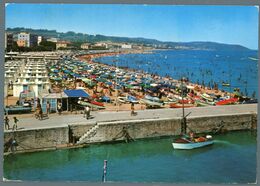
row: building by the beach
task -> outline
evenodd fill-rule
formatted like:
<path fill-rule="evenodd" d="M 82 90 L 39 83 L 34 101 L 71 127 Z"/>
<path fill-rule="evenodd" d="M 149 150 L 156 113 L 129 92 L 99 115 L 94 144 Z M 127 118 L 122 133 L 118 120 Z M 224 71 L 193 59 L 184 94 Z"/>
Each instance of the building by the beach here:
<path fill-rule="evenodd" d="M 56 44 L 56 49 L 63 48 L 67 48 L 68 47 L 68 43 L 69 44 L 71 43 L 67 41 L 58 41 Z"/>
<path fill-rule="evenodd" d="M 124 49 L 132 49 L 132 45 L 131 44 L 127 44 L 125 43 L 121 45 L 121 48 Z"/>
<path fill-rule="evenodd" d="M 34 92 L 36 97 L 38 97 L 39 93 L 42 92 L 48 92 L 49 87 L 50 89 L 50 84 L 49 80 L 48 75 L 44 61 L 34 60 L 30 60 L 32 61 L 28 61 L 26 65 L 21 69 L 13 84 L 13 96 L 15 97 L 19 97 L 20 93 L 23 91 L 29 90 Z"/>
<path fill-rule="evenodd" d="M 81 44 L 81 47 L 79 48 L 84 49 L 89 49 L 91 45 L 90 43 L 85 43 Z"/>
<path fill-rule="evenodd" d="M 37 46 L 38 38 L 38 36 L 30 33 L 25 32 L 21 32 L 17 34 L 14 34 L 14 42 L 15 40 L 19 48 L 20 47 L 30 47 Z"/>

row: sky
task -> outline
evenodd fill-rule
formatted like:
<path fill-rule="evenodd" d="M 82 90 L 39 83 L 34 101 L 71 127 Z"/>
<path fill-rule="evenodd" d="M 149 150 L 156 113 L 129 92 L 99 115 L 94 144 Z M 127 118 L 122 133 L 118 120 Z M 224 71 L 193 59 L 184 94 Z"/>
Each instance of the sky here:
<path fill-rule="evenodd" d="M 64 32 L 71 31 L 89 34 L 100 34 L 110 36 L 141 37 L 155 39 L 162 41 L 187 42 L 194 41 L 208 41 L 231 44 L 237 44 L 242 45 L 251 49 L 258 49 L 258 20 L 259 8 L 254 6 L 224 6 L 178 5 L 117 5 L 73 4 L 19 4 L 15 3 L 6 5 L 6 17 L 5 28 L 23 27 L 28 28 L 56 30 L 60 32 Z"/>

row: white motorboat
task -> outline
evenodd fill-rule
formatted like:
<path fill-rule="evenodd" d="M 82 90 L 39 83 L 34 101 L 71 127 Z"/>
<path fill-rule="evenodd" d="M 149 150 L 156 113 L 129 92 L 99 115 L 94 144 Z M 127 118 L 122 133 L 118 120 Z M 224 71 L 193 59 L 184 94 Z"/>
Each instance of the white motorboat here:
<path fill-rule="evenodd" d="M 183 81 L 181 86 L 182 88 L 182 116 L 181 129 L 182 137 L 181 137 L 177 139 L 172 142 L 172 145 L 174 149 L 186 149 L 186 150 L 203 147 L 206 146 L 211 145 L 215 142 L 214 141 L 211 135 L 201 136 L 197 136 L 199 137 L 194 136 L 194 132 L 189 128 L 190 131 L 188 136 L 186 133 L 186 130 L 187 126 L 186 119 L 187 117 L 190 113 L 185 116 L 184 111 L 184 103 L 183 99 L 184 89 Z"/>
<path fill-rule="evenodd" d="M 202 137 L 194 138 L 194 140 L 190 140 L 189 138 L 185 137 L 180 138 L 176 140 L 172 143 L 173 148 L 176 149 L 183 149 L 185 150 L 203 147 L 205 146 L 212 145 L 214 143 L 214 139 L 213 141 L 212 136 L 208 135 L 206 137 Z"/>

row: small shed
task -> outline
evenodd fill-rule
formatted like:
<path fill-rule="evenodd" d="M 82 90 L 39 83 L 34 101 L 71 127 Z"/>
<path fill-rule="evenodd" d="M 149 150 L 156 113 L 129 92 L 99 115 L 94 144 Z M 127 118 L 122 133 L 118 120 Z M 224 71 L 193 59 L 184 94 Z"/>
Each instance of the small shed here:
<path fill-rule="evenodd" d="M 62 110 L 68 110 L 68 96 L 63 92 L 59 93 L 50 93 L 42 94 L 39 96 L 40 98 L 43 111 L 44 112 L 48 111 L 46 109 L 46 105 L 48 101 L 50 104 L 50 112 L 57 112 L 57 108 L 58 102 L 61 102 L 62 104 Z"/>

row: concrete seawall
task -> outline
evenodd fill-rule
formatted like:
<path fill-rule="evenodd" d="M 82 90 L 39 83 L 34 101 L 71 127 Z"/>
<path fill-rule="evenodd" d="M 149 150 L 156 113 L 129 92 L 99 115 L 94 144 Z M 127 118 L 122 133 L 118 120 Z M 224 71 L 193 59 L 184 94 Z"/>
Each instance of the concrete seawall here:
<path fill-rule="evenodd" d="M 52 127 L 36 129 L 29 129 L 19 130 L 14 132 L 8 131 L 4 133 L 5 151 L 6 152 L 11 150 L 7 150 L 8 142 L 11 138 L 15 138 L 18 145 L 15 152 L 39 151 L 49 149 L 56 149 L 60 147 L 66 147 L 70 144 L 75 144 L 80 138 L 85 136 L 84 142 L 89 143 L 110 142 L 114 141 L 125 140 L 125 136 L 121 135 L 124 128 L 130 136 L 135 139 L 148 138 L 178 135 L 180 134 L 181 117 L 174 117 L 172 118 L 162 118 L 127 120 L 104 121 L 100 122 L 95 121 L 91 122 L 85 122 L 64 124 L 58 127 Z M 210 115 L 201 117 L 197 116 L 189 117 L 187 121 L 189 128 L 198 133 L 211 131 L 222 123 L 224 124 L 224 129 L 228 131 L 255 129 L 257 128 L 257 116 L 256 112 L 244 112 L 246 113 L 232 114 Z"/>

